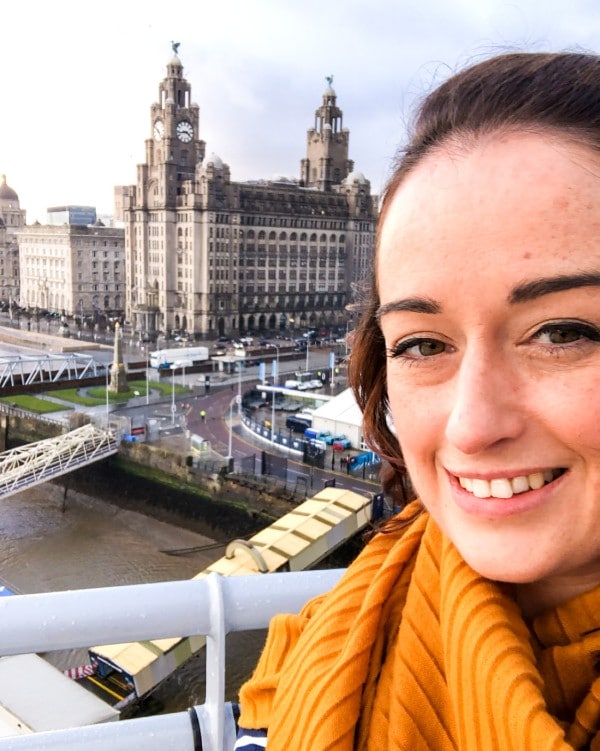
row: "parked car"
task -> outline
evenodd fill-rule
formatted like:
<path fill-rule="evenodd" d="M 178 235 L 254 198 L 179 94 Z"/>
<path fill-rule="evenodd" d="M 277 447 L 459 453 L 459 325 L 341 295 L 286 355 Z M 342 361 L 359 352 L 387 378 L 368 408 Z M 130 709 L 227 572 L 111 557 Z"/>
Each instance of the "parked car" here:
<path fill-rule="evenodd" d="M 343 439 L 341 440 L 337 440 L 332 443 L 332 449 L 335 451 L 343 451 L 351 448 L 351 442 L 347 439 Z"/>
<path fill-rule="evenodd" d="M 341 444 L 343 448 L 351 448 L 351 441 L 343 434 L 334 434 L 329 436 L 324 440 L 330 445 L 337 443 Z"/>
<path fill-rule="evenodd" d="M 327 443 L 327 440 L 331 435 L 329 431 L 322 431 L 310 428 L 307 428 L 304 432 L 305 439 L 310 440 L 314 440 Z"/>

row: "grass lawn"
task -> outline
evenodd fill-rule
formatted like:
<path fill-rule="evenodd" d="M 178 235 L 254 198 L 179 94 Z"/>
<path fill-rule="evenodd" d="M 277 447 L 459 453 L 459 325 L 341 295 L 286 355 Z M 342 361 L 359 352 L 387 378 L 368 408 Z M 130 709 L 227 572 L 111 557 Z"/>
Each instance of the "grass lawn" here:
<path fill-rule="evenodd" d="M 77 404 L 85 406 L 96 406 L 106 403 L 106 386 L 89 387 L 85 394 L 80 394 L 76 388 L 50 392 L 56 397 Z M 133 397 L 146 395 L 146 383 L 144 379 L 139 381 L 132 381 L 128 383 L 129 389 L 127 392 L 118 393 L 108 392 L 108 398 L 110 403 L 117 403 L 124 402 Z M 165 383 L 150 381 L 150 391 L 159 391 L 162 396 L 169 396 L 172 392 L 172 385 L 169 383 Z M 188 393 L 188 389 L 180 385 L 175 384 L 175 394 Z"/>
<path fill-rule="evenodd" d="M 62 405 L 58 404 L 30 395 L 15 395 L 1 398 L 0 401 L 40 414 L 61 411 L 69 408 Z"/>

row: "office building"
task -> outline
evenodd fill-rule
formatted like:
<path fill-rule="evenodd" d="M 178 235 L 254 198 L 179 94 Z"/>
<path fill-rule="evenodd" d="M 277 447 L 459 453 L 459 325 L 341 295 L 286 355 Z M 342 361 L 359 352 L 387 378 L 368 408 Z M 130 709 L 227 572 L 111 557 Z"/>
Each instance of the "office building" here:
<path fill-rule="evenodd" d="M 23 228 L 17 234 L 20 264 L 20 304 L 33 310 L 38 309 L 96 319 L 116 316 L 123 312 L 125 283 L 124 256 L 124 231 L 119 228 L 108 228 L 99 222 L 89 227 L 75 224 L 48 225 L 34 224 Z"/>

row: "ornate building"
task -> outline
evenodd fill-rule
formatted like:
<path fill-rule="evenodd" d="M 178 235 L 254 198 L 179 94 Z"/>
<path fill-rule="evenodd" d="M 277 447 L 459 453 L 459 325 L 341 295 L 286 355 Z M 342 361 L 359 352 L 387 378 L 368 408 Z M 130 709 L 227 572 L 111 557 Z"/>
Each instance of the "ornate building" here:
<path fill-rule="evenodd" d="M 95 320 L 100 316 L 107 317 L 122 313 L 124 305 L 125 276 L 124 265 L 124 232 L 122 228 L 108 228 L 98 221 L 94 225 L 88 226 L 74 224 L 42 225 L 36 222 L 23 228 L 18 234 L 21 280 L 20 305 L 32 309 L 43 309 L 68 315 L 87 316 Z"/>
<path fill-rule="evenodd" d="M 205 143 L 200 137 L 199 106 L 191 102 L 191 90 L 174 44 L 174 54 L 167 66 L 167 77 L 160 83 L 158 101 L 151 106 L 145 163 L 138 165 L 136 185 L 115 188 L 116 216 L 122 215 L 125 228 L 126 275 L 128 280 L 126 314 L 137 332 L 152 337 L 158 332 L 186 331 L 199 338 L 217 335 L 345 325 L 351 285 L 370 268 L 376 220 L 376 198 L 371 195 L 369 183 L 348 158 L 349 131 L 342 127 L 342 116 L 330 78 L 307 138 L 307 157 L 302 160 L 300 180 L 232 182 L 229 166 L 214 154 L 205 156 Z"/>
<path fill-rule="evenodd" d="M 12 188 L 7 185 L 5 176 L 0 177 L 0 295 L 2 300 L 9 301 L 13 300 L 18 301 L 19 297 L 19 251 L 16 233 L 25 225 L 26 212 L 20 208 L 18 195 Z"/>

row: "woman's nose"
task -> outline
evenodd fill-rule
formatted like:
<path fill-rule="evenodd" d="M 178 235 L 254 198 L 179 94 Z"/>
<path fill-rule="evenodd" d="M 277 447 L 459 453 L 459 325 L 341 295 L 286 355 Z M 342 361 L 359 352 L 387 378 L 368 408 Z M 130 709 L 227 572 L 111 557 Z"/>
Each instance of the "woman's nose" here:
<path fill-rule="evenodd" d="M 459 370 L 456 375 L 450 395 L 450 410 L 446 426 L 446 436 L 450 443 L 465 454 L 473 454 L 487 449 L 502 441 L 519 437 L 526 425 L 526 405 L 522 404 L 521 391 L 518 380 L 511 368 L 498 358 L 488 361 L 472 362 L 476 358 L 465 357 L 462 362 Z"/>

